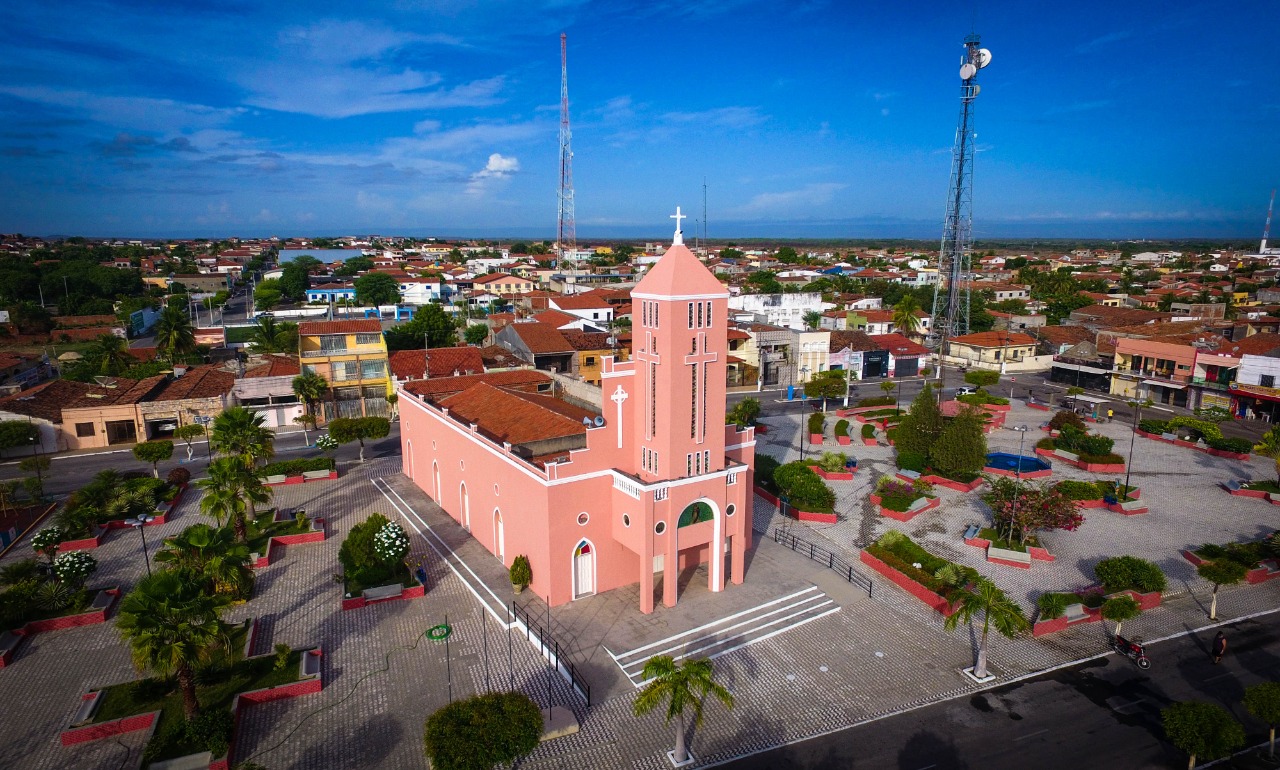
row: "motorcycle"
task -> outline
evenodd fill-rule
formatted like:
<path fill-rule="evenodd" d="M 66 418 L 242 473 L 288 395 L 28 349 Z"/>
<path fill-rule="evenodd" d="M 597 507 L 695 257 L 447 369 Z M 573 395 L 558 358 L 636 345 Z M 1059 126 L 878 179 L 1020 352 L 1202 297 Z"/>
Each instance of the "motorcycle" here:
<path fill-rule="evenodd" d="M 1121 636 L 1115 636 L 1112 641 L 1112 646 L 1115 652 L 1125 656 L 1134 661 L 1138 667 L 1145 670 L 1151 668 L 1151 661 L 1146 655 L 1144 646 L 1140 643 L 1135 641 L 1131 641 Z"/>

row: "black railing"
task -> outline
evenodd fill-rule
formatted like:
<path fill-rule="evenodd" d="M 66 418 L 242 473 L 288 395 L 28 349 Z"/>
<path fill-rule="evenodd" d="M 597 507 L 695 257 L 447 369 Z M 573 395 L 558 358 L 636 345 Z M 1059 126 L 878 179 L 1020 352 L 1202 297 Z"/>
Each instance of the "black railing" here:
<path fill-rule="evenodd" d="M 569 682 L 572 688 L 584 699 L 587 706 L 591 705 L 590 687 L 564 652 L 566 652 L 541 624 L 534 618 L 527 608 L 522 607 L 513 601 L 510 605 L 511 616 L 525 625 L 526 639 L 532 644 L 533 638 L 537 637 L 540 653 L 550 661 Z"/>
<path fill-rule="evenodd" d="M 826 566 L 850 583 L 863 589 L 871 596 L 873 584 L 872 580 L 857 570 L 840 556 L 829 550 L 775 527 L 771 535 L 775 542 Z"/>

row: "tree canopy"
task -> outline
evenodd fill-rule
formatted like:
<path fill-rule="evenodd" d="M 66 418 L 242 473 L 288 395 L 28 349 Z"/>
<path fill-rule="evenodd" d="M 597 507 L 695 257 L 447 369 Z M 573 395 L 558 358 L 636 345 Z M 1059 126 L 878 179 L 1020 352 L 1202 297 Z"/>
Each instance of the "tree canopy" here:
<path fill-rule="evenodd" d="M 421 349 L 425 340 L 428 347 L 449 347 L 456 344 L 456 333 L 457 325 L 454 319 L 444 311 L 440 305 L 434 303 L 418 307 L 412 320 L 387 330 L 385 336 L 389 351 Z"/>
<path fill-rule="evenodd" d="M 398 303 L 400 299 L 399 284 L 393 277 L 385 273 L 369 273 L 356 279 L 354 283 L 357 301 L 362 305 L 370 306 L 389 305 Z"/>

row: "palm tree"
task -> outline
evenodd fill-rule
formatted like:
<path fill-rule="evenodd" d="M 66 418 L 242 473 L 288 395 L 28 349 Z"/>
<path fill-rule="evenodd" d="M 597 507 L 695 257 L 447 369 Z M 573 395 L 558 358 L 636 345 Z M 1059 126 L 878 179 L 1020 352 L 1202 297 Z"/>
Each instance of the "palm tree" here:
<path fill-rule="evenodd" d="M 253 413 L 242 407 L 232 407 L 217 416 L 213 421 L 210 442 L 215 450 L 225 455 L 238 457 L 246 469 L 252 469 L 260 459 L 271 458 L 274 454 L 274 433 L 263 425 L 264 419 L 262 415 Z"/>
<path fill-rule="evenodd" d="M 205 493 L 200 502 L 201 511 L 212 516 L 221 524 L 228 520 L 234 529 L 238 542 L 247 542 L 246 511 L 250 518 L 256 515 L 256 504 L 265 504 L 271 500 L 272 490 L 263 484 L 254 471 L 245 468 L 241 461 L 233 456 L 217 459 L 208 466 L 209 477 L 196 483 Z"/>
<path fill-rule="evenodd" d="M 910 337 L 916 334 L 922 323 L 916 312 L 920 310 L 919 304 L 914 295 L 906 294 L 893 306 L 892 323 L 896 330 L 903 335 Z"/>
<path fill-rule="evenodd" d="M 1029 624 L 1020 607 L 989 579 L 978 577 L 968 589 L 961 591 L 956 604 L 956 611 L 945 619 L 944 628 L 951 632 L 961 622 L 969 624 L 977 613 L 982 613 L 982 629 L 973 676 L 979 680 L 987 676 L 987 636 L 992 624 L 1003 635 L 1010 638 L 1027 628 Z"/>
<path fill-rule="evenodd" d="M 156 509 L 156 501 L 152 492 L 145 490 L 131 490 L 121 487 L 105 507 L 110 519 L 134 519 L 139 516 L 152 514 Z"/>
<path fill-rule="evenodd" d="M 206 524 L 197 524 L 187 528 L 177 536 L 166 540 L 164 549 L 154 556 L 157 563 L 166 564 L 200 581 L 207 593 L 228 595 L 240 599 L 247 598 L 253 583 L 254 573 L 249 565 L 250 553 L 246 545 L 236 542 L 232 531 L 223 527 L 212 527 Z"/>
<path fill-rule="evenodd" d="M 131 650 L 133 660 L 138 669 L 149 668 L 162 676 L 175 675 L 183 697 L 185 714 L 188 721 L 199 714 L 195 685 L 195 667 L 210 659 L 215 651 L 229 644 L 228 630 L 219 615 L 229 603 L 229 597 L 207 594 L 198 582 L 189 580 L 178 570 L 160 570 L 140 581 L 137 586 L 121 603 L 116 624 Z"/>
<path fill-rule="evenodd" d="M 182 307 L 175 305 L 168 305 L 161 313 L 155 329 L 156 344 L 159 351 L 172 363 L 180 356 L 184 356 L 195 352 L 196 346 L 194 328 L 189 317 Z"/>
<path fill-rule="evenodd" d="M 1273 459 L 1278 480 L 1280 480 L 1280 427 L 1274 427 L 1263 435 L 1260 441 L 1254 448 L 1254 453 L 1264 457 Z"/>
<path fill-rule="evenodd" d="M 642 679 L 648 682 L 638 694 L 633 707 L 636 716 L 647 714 L 666 701 L 666 722 L 676 719 L 676 740 L 673 756 L 676 763 L 683 763 L 689 758 L 685 742 L 684 712 L 687 706 L 693 709 L 695 727 L 701 724 L 704 698 L 710 692 L 728 708 L 734 707 L 734 697 L 729 691 L 714 680 L 711 661 L 704 658 L 687 660 L 678 665 L 669 655 L 658 655 L 649 659 L 643 668 Z"/>
<path fill-rule="evenodd" d="M 134 360 L 128 351 L 128 342 L 124 338 L 111 334 L 104 334 L 98 338 L 91 355 L 100 356 L 100 363 L 99 370 L 102 375 L 115 376 L 121 374 L 133 364 Z"/>
<path fill-rule="evenodd" d="M 288 353 L 297 354 L 297 325 L 289 322 L 277 322 L 275 318 L 270 316 L 262 316 L 257 319 L 256 324 L 251 333 L 250 342 L 253 352 L 258 353 Z"/>
<path fill-rule="evenodd" d="M 329 382 L 321 375 L 314 372 L 304 372 L 292 380 L 292 389 L 295 394 L 306 406 L 308 414 L 314 415 L 314 405 L 324 398 L 329 388 Z"/>
<path fill-rule="evenodd" d="M 316 419 L 314 415 L 307 413 L 293 417 L 293 422 L 300 425 L 304 434 L 304 444 L 310 447 L 308 429 L 315 427 Z"/>

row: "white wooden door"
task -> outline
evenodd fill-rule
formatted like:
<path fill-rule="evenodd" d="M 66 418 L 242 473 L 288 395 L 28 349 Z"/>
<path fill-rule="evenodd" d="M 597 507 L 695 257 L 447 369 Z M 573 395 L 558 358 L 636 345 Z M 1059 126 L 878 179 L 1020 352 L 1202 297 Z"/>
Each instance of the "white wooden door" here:
<path fill-rule="evenodd" d="M 495 512 L 495 544 L 497 553 L 499 560 L 505 564 L 505 541 L 503 520 L 500 513 Z"/>
<path fill-rule="evenodd" d="M 578 554 L 575 558 L 576 589 L 575 598 L 584 596 L 594 593 L 594 552 Z"/>

